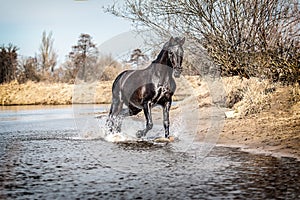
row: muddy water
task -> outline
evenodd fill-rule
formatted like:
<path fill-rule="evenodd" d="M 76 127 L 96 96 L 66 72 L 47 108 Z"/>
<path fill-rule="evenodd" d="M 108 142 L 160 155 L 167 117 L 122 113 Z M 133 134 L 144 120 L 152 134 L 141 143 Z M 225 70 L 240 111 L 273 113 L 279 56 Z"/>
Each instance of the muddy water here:
<path fill-rule="evenodd" d="M 300 163 L 290 158 L 277 158 L 246 153 L 234 148 L 215 147 L 205 156 L 196 153 L 203 145 L 201 141 L 193 140 L 193 145 L 184 148 L 180 142 L 188 139 L 181 135 L 179 136 L 183 139 L 170 144 L 157 144 L 141 141 L 117 143 L 106 142 L 102 137 L 94 137 L 93 133 L 83 134 L 77 129 L 81 126 L 93 127 L 93 123 L 89 125 L 91 113 L 106 111 L 107 107 L 96 106 L 92 108 L 88 106 L 75 109 L 70 106 L 40 107 L 33 106 L 29 107 L 1 107 L 0 117 L 0 199 L 140 199 L 300 199 Z"/>

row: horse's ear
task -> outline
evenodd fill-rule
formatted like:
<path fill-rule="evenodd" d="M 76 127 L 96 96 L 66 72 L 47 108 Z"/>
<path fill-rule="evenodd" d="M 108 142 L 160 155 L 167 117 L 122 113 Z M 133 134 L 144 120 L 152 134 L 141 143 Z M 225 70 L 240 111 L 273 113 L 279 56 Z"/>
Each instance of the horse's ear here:
<path fill-rule="evenodd" d="M 179 44 L 182 46 L 185 42 L 185 37 L 184 37 L 180 40 Z"/>

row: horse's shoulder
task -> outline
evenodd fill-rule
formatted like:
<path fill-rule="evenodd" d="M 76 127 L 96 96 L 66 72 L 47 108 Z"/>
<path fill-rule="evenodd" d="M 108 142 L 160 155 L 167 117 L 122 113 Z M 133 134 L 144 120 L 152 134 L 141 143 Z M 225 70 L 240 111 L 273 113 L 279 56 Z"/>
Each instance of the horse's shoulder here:
<path fill-rule="evenodd" d="M 126 71 L 123 71 L 119 74 L 118 75 L 115 79 L 113 83 L 112 89 L 113 88 L 114 89 L 119 82 L 120 80 L 129 70 L 124 70 Z"/>
<path fill-rule="evenodd" d="M 120 77 L 133 70 L 125 70 L 121 72 L 118 76 L 119 77 Z"/>
<path fill-rule="evenodd" d="M 123 71 L 116 77 L 115 82 L 118 82 L 121 78 L 125 76 L 129 73 L 135 70 L 125 70 Z"/>

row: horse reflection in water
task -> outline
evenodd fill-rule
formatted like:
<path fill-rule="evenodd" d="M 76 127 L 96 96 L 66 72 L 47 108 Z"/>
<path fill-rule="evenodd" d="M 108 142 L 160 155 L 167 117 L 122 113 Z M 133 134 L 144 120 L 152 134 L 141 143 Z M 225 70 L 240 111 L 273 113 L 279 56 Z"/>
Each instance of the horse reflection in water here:
<path fill-rule="evenodd" d="M 179 77 L 182 71 L 183 49 L 183 45 L 185 41 L 185 38 L 171 37 L 169 41 L 164 44 L 163 48 L 157 57 L 147 68 L 140 70 L 127 70 L 118 75 L 113 84 L 112 89 L 112 102 L 107 122 L 110 132 L 121 132 L 121 122 L 123 117 L 135 115 L 143 110 L 146 120 L 146 125 L 145 129 L 137 131 L 136 136 L 139 138 L 145 136 L 148 131 L 152 129 L 153 123 L 151 113 L 151 108 L 157 105 L 163 106 L 163 122 L 165 133 L 165 137 L 169 138 L 169 112 L 172 101 L 172 97 L 176 88 L 176 84 L 173 77 Z M 127 105 L 127 109 L 123 109 L 123 104 Z"/>

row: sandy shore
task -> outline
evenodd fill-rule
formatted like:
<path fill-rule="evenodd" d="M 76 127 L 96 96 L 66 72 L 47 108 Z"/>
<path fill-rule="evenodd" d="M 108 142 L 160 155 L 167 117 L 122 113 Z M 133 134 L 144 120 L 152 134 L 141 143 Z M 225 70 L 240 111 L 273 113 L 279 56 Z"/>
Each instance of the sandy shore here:
<path fill-rule="evenodd" d="M 300 102 L 291 102 L 290 88 L 284 87 L 280 87 L 268 97 L 268 109 L 264 108 L 261 112 L 245 116 L 241 115 L 237 115 L 232 118 L 226 118 L 223 129 L 219 135 L 218 145 L 238 147 L 246 151 L 268 154 L 275 156 L 285 156 L 294 157 L 300 160 Z M 58 83 L 50 84 L 29 82 L 25 84 L 19 84 L 15 82 L 8 84 L 0 85 L 0 99 L 2 105 L 61 105 L 75 103 L 110 103 L 111 99 L 111 89 L 112 81 L 89 83 L 84 83 L 73 85 L 62 83 Z M 208 84 L 196 77 L 185 77 L 177 81 L 177 91 L 173 99 L 180 100 L 190 95 L 195 95 L 198 102 L 197 107 L 203 112 L 214 105 Z M 209 116 L 207 118 L 203 118 L 201 123 L 204 127 L 199 130 L 199 136 L 204 135 Z M 235 113 L 240 108 L 236 107 L 231 111 Z M 183 103 L 188 104 L 192 102 L 183 101 Z M 176 110 L 176 106 L 172 109 Z M 225 112 L 223 116 L 225 119 Z"/>
<path fill-rule="evenodd" d="M 287 87 L 279 87 L 272 95 L 270 99 L 269 108 L 259 113 L 243 117 L 238 117 L 230 119 L 226 119 L 225 125 L 219 139 L 219 144 L 230 146 L 238 146 L 247 151 L 268 154 L 281 157 L 282 156 L 294 157 L 300 160 L 300 102 L 291 102 L 291 94 Z"/>

